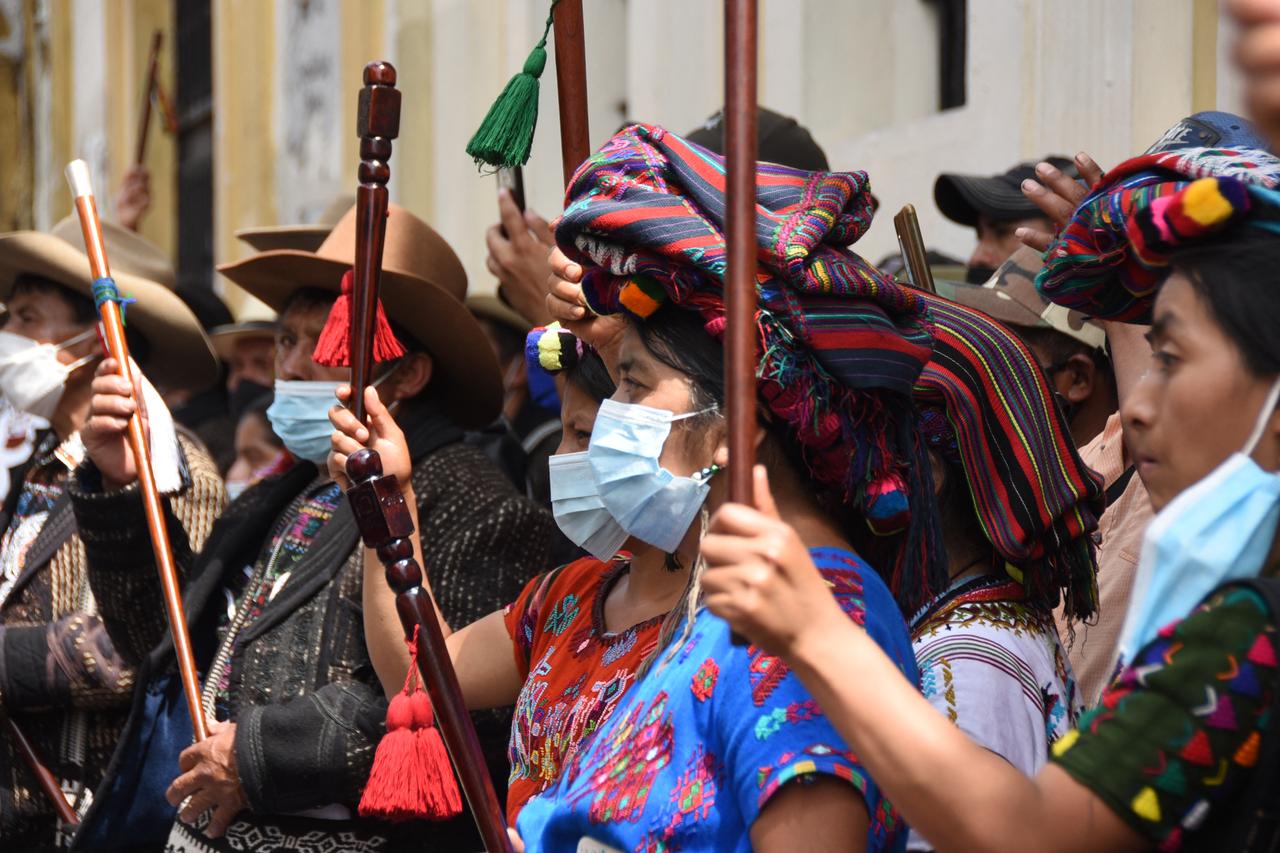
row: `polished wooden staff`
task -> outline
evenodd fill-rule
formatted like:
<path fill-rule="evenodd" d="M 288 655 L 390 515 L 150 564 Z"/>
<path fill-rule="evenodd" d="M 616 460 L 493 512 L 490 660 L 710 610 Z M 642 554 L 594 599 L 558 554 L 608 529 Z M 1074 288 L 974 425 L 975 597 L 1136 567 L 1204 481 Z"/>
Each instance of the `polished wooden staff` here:
<path fill-rule="evenodd" d="M 388 584 L 396 593 L 396 608 L 408 641 L 416 637 L 417 664 L 437 722 L 487 851 L 511 851 L 504 818 L 429 594 L 422 587 L 422 570 L 415 558 L 411 537 L 415 527 L 395 476 L 384 474 L 377 452 L 365 447 L 350 456 L 345 467 L 353 485 L 347 494 L 365 545 L 375 550 L 384 567 Z M 374 62 L 365 67 L 358 113 L 361 158 L 357 195 L 357 235 L 352 292 L 350 340 L 352 411 L 362 422 L 365 418 L 364 395 L 371 369 L 388 199 L 389 159 L 399 123 L 400 93 L 395 89 L 396 73 L 390 63 Z"/>
<path fill-rule="evenodd" d="M 195 741 L 207 738 L 207 728 L 202 709 L 199 681 L 182 602 L 176 568 L 167 532 L 164 510 L 153 472 L 148 438 L 142 421 L 140 385 L 135 376 L 126 341 L 119 295 L 111 278 L 103 237 L 87 165 L 82 159 L 68 164 L 66 172 L 79 218 L 93 282 L 94 297 L 98 307 L 107 354 L 117 362 L 121 374 L 135 390 L 140 409 L 129 419 L 128 440 L 134 456 L 143 503 L 182 684 L 189 709 Z"/>
<path fill-rule="evenodd" d="M 34 774 L 40 787 L 51 803 L 60 821 L 70 827 L 79 826 L 79 818 L 62 789 L 56 777 L 41 760 L 33 746 L 17 724 L 6 714 L 3 718 L 4 727 L 13 746 Z"/>
<path fill-rule="evenodd" d="M 729 428 L 728 500 L 752 505 L 753 501 L 752 469 L 755 457 L 756 392 L 756 282 L 757 250 L 755 224 L 757 137 L 757 0 L 725 0 L 725 38 L 726 230 L 727 250 L 725 280 L 726 325 L 725 339 L 726 412 Z"/>
<path fill-rule="evenodd" d="M 585 45 L 582 0 L 559 0 L 554 11 L 554 39 L 563 172 L 566 187 L 576 169 L 590 155 L 585 57 Z"/>

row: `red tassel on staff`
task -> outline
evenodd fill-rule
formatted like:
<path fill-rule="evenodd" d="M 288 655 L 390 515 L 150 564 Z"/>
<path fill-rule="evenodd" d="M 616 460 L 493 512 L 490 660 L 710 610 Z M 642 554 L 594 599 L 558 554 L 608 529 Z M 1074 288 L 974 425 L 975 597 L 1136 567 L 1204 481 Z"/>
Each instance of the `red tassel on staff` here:
<path fill-rule="evenodd" d="M 343 276 L 340 293 L 331 310 L 314 350 L 312 358 L 317 363 L 332 367 L 351 367 L 351 336 L 350 332 L 351 302 L 354 274 L 353 270 L 348 270 Z M 396 337 L 387 318 L 380 298 L 376 304 L 376 314 L 373 347 L 373 363 L 390 361 L 402 357 L 406 351 Z"/>
<path fill-rule="evenodd" d="M 419 684 L 417 662 L 417 628 L 410 644 L 410 664 L 404 687 L 390 702 L 386 719 L 386 734 L 379 743 L 370 775 L 359 806 L 360 816 L 393 821 L 417 819 L 442 820 L 458 815 L 462 809 L 461 796 L 440 731 L 436 725 L 429 697 Z"/>

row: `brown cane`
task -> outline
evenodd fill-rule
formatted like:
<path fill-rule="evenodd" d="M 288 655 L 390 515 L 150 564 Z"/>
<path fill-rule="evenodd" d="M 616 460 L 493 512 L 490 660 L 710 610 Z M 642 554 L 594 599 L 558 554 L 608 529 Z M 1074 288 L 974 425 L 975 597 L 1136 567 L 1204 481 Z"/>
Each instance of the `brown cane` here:
<path fill-rule="evenodd" d="M 152 102 L 155 95 L 158 81 L 158 63 L 163 41 L 163 34 L 161 30 L 156 30 L 153 35 L 143 95 L 142 110 L 140 116 L 134 163 L 140 166 L 144 162 L 148 138 L 148 133 L 152 109 Z"/>
<path fill-rule="evenodd" d="M 177 573 L 167 532 L 164 510 L 155 481 L 148 442 L 140 412 L 135 412 L 128 424 L 128 440 L 134 456 L 143 503 L 182 684 L 189 708 L 195 741 L 207 738 L 207 728 L 202 709 L 199 682 L 182 602 Z M 67 166 L 67 173 L 80 223 L 95 289 L 99 283 L 110 279 L 109 266 L 87 165 L 80 159 Z M 133 375 L 119 302 L 112 299 L 103 299 L 98 307 L 108 355 L 117 362 L 121 374 L 135 390 L 141 387 Z"/>
<path fill-rule="evenodd" d="M 384 474 L 377 452 L 366 448 L 350 455 L 346 469 L 353 485 L 347 495 L 366 547 L 374 548 L 385 569 L 387 583 L 396 593 L 396 607 L 407 640 L 417 632 L 417 663 L 438 724 L 487 851 L 511 851 L 504 816 L 488 774 L 478 738 L 473 727 L 430 596 L 422 587 L 422 571 L 414 556 L 412 520 L 395 476 Z M 369 379 L 387 206 L 391 141 L 398 133 L 400 100 L 394 68 L 387 62 L 374 62 L 366 66 L 358 113 L 358 132 L 362 142 L 357 195 L 357 236 L 351 304 L 351 408 L 358 419 L 364 421 L 364 391 Z"/>
<path fill-rule="evenodd" d="M 51 771 L 43 764 L 32 745 L 16 723 L 6 715 L 3 719 L 4 727 L 14 747 L 37 778 L 38 784 L 51 803 L 61 822 L 71 827 L 78 826 L 79 818 L 66 797 L 58 781 Z"/>
<path fill-rule="evenodd" d="M 564 182 L 566 186 L 579 165 L 586 160 L 590 153 L 582 0 L 559 0 L 554 10 L 554 40 L 557 76 L 557 84 Z"/>
<path fill-rule="evenodd" d="M 726 414 L 729 426 L 729 500 L 745 504 L 753 504 L 752 470 L 755 456 L 756 391 L 756 347 L 755 340 L 756 274 L 755 197 L 757 146 L 757 0 L 725 0 L 725 46 L 726 208 L 727 267 L 725 274 L 726 327 L 725 344 Z"/>

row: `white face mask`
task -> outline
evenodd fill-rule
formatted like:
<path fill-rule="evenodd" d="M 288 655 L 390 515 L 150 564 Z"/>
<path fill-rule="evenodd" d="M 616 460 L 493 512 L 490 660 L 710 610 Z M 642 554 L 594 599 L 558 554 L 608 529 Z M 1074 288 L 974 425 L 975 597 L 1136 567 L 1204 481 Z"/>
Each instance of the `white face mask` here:
<path fill-rule="evenodd" d="M 40 343 L 17 333 L 0 330 L 0 395 L 4 396 L 15 409 L 46 419 L 50 418 L 55 410 L 65 389 L 68 376 L 75 370 L 98 357 L 95 353 L 68 364 L 61 363 L 57 352 L 96 336 L 96 326 L 57 344 Z"/>
<path fill-rule="evenodd" d="M 1280 516 L 1280 473 L 1264 471 L 1251 457 L 1275 411 L 1280 392 L 1280 378 L 1273 386 L 1244 448 L 1228 458 L 1202 480 L 1180 493 L 1154 517 L 1145 532 L 1139 563 L 1115 663 L 1133 664 L 1137 653 L 1167 625 L 1190 614 L 1214 589 L 1225 582 L 1258 576 L 1271 549 Z"/>

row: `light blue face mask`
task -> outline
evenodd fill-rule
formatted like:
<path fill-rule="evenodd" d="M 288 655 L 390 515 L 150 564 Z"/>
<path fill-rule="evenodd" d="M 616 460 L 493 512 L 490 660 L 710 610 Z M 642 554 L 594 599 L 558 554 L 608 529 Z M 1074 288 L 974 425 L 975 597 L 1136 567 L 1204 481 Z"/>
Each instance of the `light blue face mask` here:
<path fill-rule="evenodd" d="M 549 459 L 550 492 L 553 515 L 560 529 L 568 539 L 601 561 L 607 561 L 616 554 L 628 537 L 627 533 L 611 516 L 600 498 L 587 457 L 587 452 L 552 455 Z"/>
<path fill-rule="evenodd" d="M 331 437 L 334 430 L 328 416 L 329 409 L 337 403 L 336 389 L 345 382 L 275 380 L 273 401 L 266 413 L 273 430 L 293 456 L 310 461 L 320 466 L 325 464 L 331 448 Z"/>
<path fill-rule="evenodd" d="M 709 480 L 716 468 L 709 467 L 693 477 L 675 475 L 661 467 L 659 460 L 672 423 L 706 413 L 714 408 L 678 415 L 664 410 L 606 399 L 601 405 L 594 424 L 587 457 L 600 499 L 610 514 L 628 534 L 668 553 L 674 553 L 696 517 L 709 492 Z"/>
<path fill-rule="evenodd" d="M 1264 471 L 1251 457 L 1280 401 L 1280 380 L 1276 380 L 1244 449 L 1232 455 L 1204 479 L 1179 494 L 1155 516 L 1146 530 L 1130 602 L 1119 644 L 1117 663 L 1130 664 L 1142 647 L 1155 638 L 1161 628 L 1186 616 L 1215 588 L 1224 582 L 1258 576 L 1271 549 L 1280 516 L 1280 474 Z"/>

